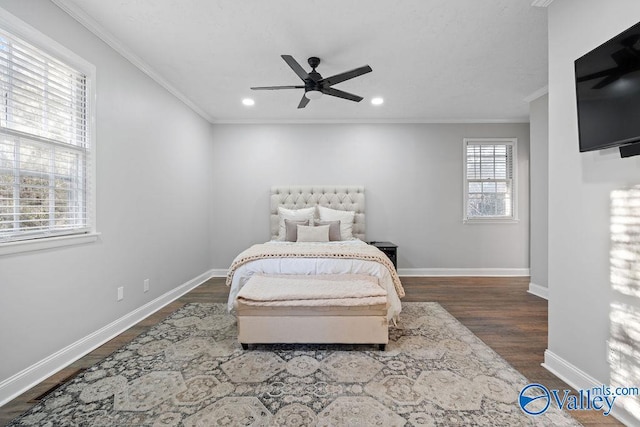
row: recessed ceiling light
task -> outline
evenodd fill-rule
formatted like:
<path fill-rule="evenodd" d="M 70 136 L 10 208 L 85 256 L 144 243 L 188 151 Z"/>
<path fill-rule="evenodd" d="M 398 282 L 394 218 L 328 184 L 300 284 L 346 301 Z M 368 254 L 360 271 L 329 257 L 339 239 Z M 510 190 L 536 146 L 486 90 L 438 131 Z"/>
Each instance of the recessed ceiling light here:
<path fill-rule="evenodd" d="M 384 103 L 384 102 L 383 98 L 380 97 L 376 97 L 371 99 L 371 103 L 374 105 L 380 105 Z"/>
<path fill-rule="evenodd" d="M 252 99 L 250 98 L 246 98 L 242 100 L 243 105 L 248 106 L 253 106 L 255 103 L 256 102 Z"/>

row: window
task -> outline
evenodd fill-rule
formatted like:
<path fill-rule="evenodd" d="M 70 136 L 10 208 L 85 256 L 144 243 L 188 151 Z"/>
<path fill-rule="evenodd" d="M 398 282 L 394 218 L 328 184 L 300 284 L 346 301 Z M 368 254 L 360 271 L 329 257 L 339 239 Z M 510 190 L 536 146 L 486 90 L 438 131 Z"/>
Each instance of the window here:
<path fill-rule="evenodd" d="M 516 147 L 517 139 L 513 138 L 503 139 L 504 138 L 488 139 L 464 139 L 465 152 L 464 207 L 464 220 L 469 222 L 473 221 L 500 220 L 517 221 L 516 208 Z"/>
<path fill-rule="evenodd" d="M 93 232 L 94 224 L 93 215 L 92 152 L 91 109 L 93 67 L 62 47 L 16 19 L 2 14 L 0 18 L 0 244 Z M 17 36 L 15 32 L 31 35 L 40 46 L 46 45 L 50 54 Z"/>

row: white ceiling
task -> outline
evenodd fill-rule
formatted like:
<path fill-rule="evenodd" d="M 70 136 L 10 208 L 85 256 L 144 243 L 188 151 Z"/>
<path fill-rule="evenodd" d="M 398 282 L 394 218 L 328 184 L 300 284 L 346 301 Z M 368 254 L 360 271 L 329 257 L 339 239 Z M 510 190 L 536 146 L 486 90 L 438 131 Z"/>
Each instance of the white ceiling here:
<path fill-rule="evenodd" d="M 530 0 L 170 0 L 52 0 L 122 52 L 212 122 L 309 122 L 320 121 L 477 122 L 528 121 L 528 104 L 524 99 L 547 84 L 547 32 L 546 9 L 532 6 Z M 250 86 L 299 85 L 301 81 L 281 58 L 281 54 L 290 54 L 308 71 L 308 56 L 318 56 L 322 61 L 317 71 L 325 77 L 368 64 L 374 71 L 334 87 L 365 97 L 360 103 L 327 96 L 312 102 L 304 109 L 296 109 L 304 90 L 250 91 Z M 385 101 L 382 106 L 372 106 L 370 99 L 381 95 Z M 257 104 L 246 108 L 240 101 L 251 96 Z"/>

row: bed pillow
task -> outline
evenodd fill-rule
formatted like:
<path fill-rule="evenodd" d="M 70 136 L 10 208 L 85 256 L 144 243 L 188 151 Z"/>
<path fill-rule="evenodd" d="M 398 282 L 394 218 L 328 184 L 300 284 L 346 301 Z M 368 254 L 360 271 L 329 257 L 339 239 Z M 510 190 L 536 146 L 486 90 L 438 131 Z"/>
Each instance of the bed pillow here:
<path fill-rule="evenodd" d="M 329 225 L 315 226 L 311 226 L 297 225 L 297 242 L 329 242 Z"/>
<path fill-rule="evenodd" d="M 279 229 L 278 240 L 285 240 L 286 236 L 286 227 L 284 221 L 286 219 L 298 221 L 310 220 L 309 224 L 313 223 L 315 213 L 315 209 L 314 207 L 298 209 L 289 209 L 278 207 L 279 223 Z"/>
<path fill-rule="evenodd" d="M 329 225 L 329 241 L 341 241 L 340 222 L 339 220 L 334 220 L 336 221 L 317 221 L 316 224 L 317 226 L 322 225 Z"/>
<path fill-rule="evenodd" d="M 309 226 L 309 220 L 303 220 L 305 221 L 300 220 L 298 221 L 294 220 L 290 220 L 285 218 L 284 220 L 285 224 L 285 241 L 292 242 L 297 242 L 297 225 Z"/>
<path fill-rule="evenodd" d="M 322 206 L 317 206 L 320 220 L 323 221 L 333 221 L 337 220 L 340 221 L 340 226 L 341 240 L 347 240 L 353 238 L 352 230 L 355 217 L 355 211 L 342 211 L 329 208 Z"/>

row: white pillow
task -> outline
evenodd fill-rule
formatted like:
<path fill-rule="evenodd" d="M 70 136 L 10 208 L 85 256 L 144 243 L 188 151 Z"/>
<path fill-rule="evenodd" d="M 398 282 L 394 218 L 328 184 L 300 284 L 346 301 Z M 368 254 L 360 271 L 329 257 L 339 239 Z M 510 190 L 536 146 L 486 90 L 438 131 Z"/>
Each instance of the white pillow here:
<path fill-rule="evenodd" d="M 342 240 L 347 240 L 353 238 L 352 230 L 355 217 L 355 211 L 342 211 L 333 209 L 317 205 L 320 221 L 331 221 L 340 220 L 340 231 Z"/>
<path fill-rule="evenodd" d="M 330 225 L 315 226 L 311 226 L 297 225 L 297 242 L 329 242 L 329 231 Z"/>
<path fill-rule="evenodd" d="M 285 240 L 286 234 L 286 227 L 283 219 L 287 219 L 295 221 L 300 221 L 309 220 L 309 225 L 313 224 L 313 221 L 315 213 L 315 208 L 313 207 L 298 209 L 293 210 L 280 207 L 278 207 L 279 223 L 279 229 L 278 240 Z"/>

